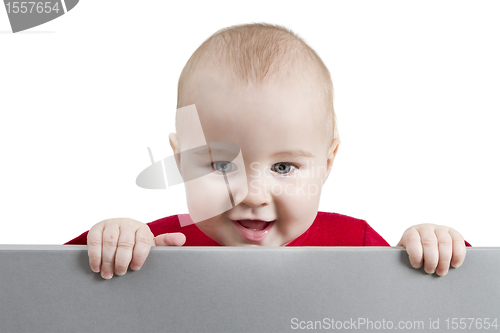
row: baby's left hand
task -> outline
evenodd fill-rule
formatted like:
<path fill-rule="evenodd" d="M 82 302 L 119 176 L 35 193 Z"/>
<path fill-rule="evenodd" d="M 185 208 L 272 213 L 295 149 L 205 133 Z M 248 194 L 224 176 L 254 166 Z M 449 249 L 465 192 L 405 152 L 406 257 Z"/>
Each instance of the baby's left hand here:
<path fill-rule="evenodd" d="M 450 262 L 453 267 L 457 268 L 463 263 L 466 252 L 466 247 L 464 239 L 460 233 L 453 229 L 442 225 L 428 224 L 419 224 L 409 228 L 404 232 L 402 237 L 397 246 L 404 246 L 408 254 L 411 265 L 415 268 L 420 268 L 423 261 L 425 272 L 431 274 L 435 272 L 440 276 L 446 275 L 450 266 Z"/>

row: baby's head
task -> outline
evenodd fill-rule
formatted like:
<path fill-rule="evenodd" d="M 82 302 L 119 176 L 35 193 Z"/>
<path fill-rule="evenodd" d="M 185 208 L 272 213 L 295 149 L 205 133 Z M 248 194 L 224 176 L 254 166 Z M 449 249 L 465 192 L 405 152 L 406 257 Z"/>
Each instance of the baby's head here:
<path fill-rule="evenodd" d="M 242 181 L 238 176 L 244 174 L 245 192 L 238 192 L 232 187 L 232 205 L 219 214 L 197 223 L 197 227 L 208 236 L 222 245 L 245 245 L 278 246 L 286 245 L 306 231 L 313 222 L 317 214 L 322 186 L 329 175 L 337 150 L 339 142 L 333 104 L 333 88 L 329 72 L 315 52 L 293 33 L 283 27 L 265 24 L 247 24 L 222 29 L 210 37 L 196 50 L 187 63 L 180 76 L 178 90 L 178 109 L 195 105 L 206 142 L 224 142 L 239 146 L 242 158 L 242 165 L 217 160 L 209 161 L 215 171 L 206 177 L 202 186 L 189 187 L 194 180 L 186 183 L 188 206 L 198 203 L 210 201 L 210 183 L 215 182 L 229 186 Z M 176 133 L 170 133 L 170 143 L 175 154 L 201 145 L 200 137 L 193 134 L 193 127 L 179 120 L 179 110 L 176 116 Z M 187 166 L 181 155 L 177 155 L 181 175 Z M 268 223 L 244 220 L 273 221 Z"/>

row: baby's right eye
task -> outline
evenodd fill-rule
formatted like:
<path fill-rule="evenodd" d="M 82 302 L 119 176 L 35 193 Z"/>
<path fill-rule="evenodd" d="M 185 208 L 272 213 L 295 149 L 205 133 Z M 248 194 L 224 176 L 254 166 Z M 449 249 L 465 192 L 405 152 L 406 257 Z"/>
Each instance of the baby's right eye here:
<path fill-rule="evenodd" d="M 212 163 L 212 167 L 214 171 L 220 172 L 221 174 L 226 173 L 228 173 L 237 169 L 236 165 L 228 161 L 217 161 Z"/>
<path fill-rule="evenodd" d="M 278 162 L 271 167 L 271 170 L 277 173 L 278 175 L 283 176 L 287 176 L 293 174 L 294 171 L 298 169 L 298 166 L 294 165 L 293 163 L 285 162 Z"/>

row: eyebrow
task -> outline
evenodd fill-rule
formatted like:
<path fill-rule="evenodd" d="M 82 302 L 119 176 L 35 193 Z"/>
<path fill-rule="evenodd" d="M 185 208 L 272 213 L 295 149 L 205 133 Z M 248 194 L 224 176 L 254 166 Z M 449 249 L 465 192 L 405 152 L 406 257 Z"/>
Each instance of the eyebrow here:
<path fill-rule="evenodd" d="M 273 154 L 272 157 L 276 158 L 291 157 L 305 157 L 314 158 L 315 156 L 311 153 L 307 151 L 300 149 L 293 149 L 295 150 L 290 150 L 279 152 Z"/>
<path fill-rule="evenodd" d="M 191 154 L 200 155 L 210 154 L 214 153 L 221 154 L 230 154 L 233 152 L 232 151 L 225 149 L 211 149 L 213 148 L 208 149 L 208 148 L 205 144 L 205 146 L 193 148 L 189 150 L 191 150 Z"/>
<path fill-rule="evenodd" d="M 297 157 L 301 157 L 314 158 L 315 156 L 311 153 L 307 151 L 300 149 L 293 149 L 291 150 L 283 151 L 272 154 L 273 159 L 274 158 Z M 192 153 L 196 154 L 197 155 L 202 155 L 207 153 L 207 150 L 203 149 L 194 149 Z M 213 150 L 214 151 L 220 154 L 225 153 L 230 153 L 230 152 L 224 149 L 213 149 L 215 150 L 209 149 L 211 154 Z"/>

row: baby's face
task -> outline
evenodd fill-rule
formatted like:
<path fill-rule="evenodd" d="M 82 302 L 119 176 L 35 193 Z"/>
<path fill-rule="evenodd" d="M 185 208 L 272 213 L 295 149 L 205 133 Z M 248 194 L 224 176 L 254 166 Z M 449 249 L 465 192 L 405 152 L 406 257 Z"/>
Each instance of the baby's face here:
<path fill-rule="evenodd" d="M 306 231 L 313 222 L 317 214 L 322 186 L 328 175 L 337 151 L 338 139 L 326 139 L 326 113 L 322 96 L 317 85 L 300 80 L 291 80 L 279 83 L 271 83 L 263 87 L 251 87 L 247 89 L 236 89 L 216 75 L 204 75 L 200 74 L 185 105 L 195 104 L 204 134 L 207 142 L 228 142 L 240 146 L 246 174 L 247 195 L 240 198 L 233 208 L 196 224 L 201 231 L 221 245 L 232 246 L 279 246 L 286 245 Z M 173 132 L 170 136 L 172 147 L 176 153 L 199 145 L 190 141 L 189 129 L 179 129 L 183 137 L 178 137 Z M 235 166 L 226 167 L 214 160 L 214 166 L 220 177 L 226 172 L 227 180 L 231 183 L 231 173 Z M 187 198 L 202 195 L 209 199 L 210 193 L 190 193 L 186 185 Z M 260 220 L 268 223 L 249 222 L 243 220 Z"/>

